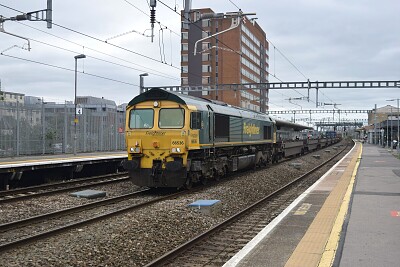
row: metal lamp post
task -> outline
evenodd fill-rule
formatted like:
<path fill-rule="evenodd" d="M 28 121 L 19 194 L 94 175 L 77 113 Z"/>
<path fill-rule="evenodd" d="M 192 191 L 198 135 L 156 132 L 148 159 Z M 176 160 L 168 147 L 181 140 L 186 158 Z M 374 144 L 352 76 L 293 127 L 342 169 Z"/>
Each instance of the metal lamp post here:
<path fill-rule="evenodd" d="M 77 114 L 77 60 L 80 59 L 86 58 L 87 57 L 83 54 L 81 54 L 74 57 L 75 59 L 75 86 L 74 105 L 74 145 L 73 151 L 74 155 L 76 155 L 77 149 L 77 121 L 78 123 Z"/>
<path fill-rule="evenodd" d="M 386 147 L 389 148 L 389 114 L 387 117 L 386 125 L 387 123 L 386 128 Z"/>
<path fill-rule="evenodd" d="M 400 118 L 399 101 L 400 100 L 398 97 L 397 99 L 393 99 L 387 100 L 385 101 L 393 101 L 397 100 L 397 149 L 400 149 Z M 392 139 L 393 141 L 393 138 Z"/>
<path fill-rule="evenodd" d="M 144 92 L 144 78 L 142 77 L 147 76 L 150 74 L 146 73 L 141 74 L 139 75 L 140 79 L 140 94 Z"/>
<path fill-rule="evenodd" d="M 393 147 L 393 145 L 392 147 L 393 137 L 393 127 L 392 120 L 393 122 L 392 117 L 392 107 L 391 105 L 390 117 L 391 115 L 390 120 L 390 140 L 389 144 L 391 151 Z"/>

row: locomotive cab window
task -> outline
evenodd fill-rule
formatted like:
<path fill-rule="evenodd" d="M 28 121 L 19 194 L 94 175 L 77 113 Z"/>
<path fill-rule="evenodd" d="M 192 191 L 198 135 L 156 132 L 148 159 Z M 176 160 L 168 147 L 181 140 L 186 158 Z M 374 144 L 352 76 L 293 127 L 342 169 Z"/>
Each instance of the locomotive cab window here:
<path fill-rule="evenodd" d="M 159 128 L 177 128 L 175 129 L 183 128 L 184 124 L 184 109 L 178 108 L 171 108 L 167 109 L 160 109 L 159 114 Z"/>
<path fill-rule="evenodd" d="M 133 109 L 135 110 L 131 110 L 130 114 L 129 127 L 132 129 L 146 129 L 153 128 L 154 120 L 154 111 L 151 109 Z"/>
<path fill-rule="evenodd" d="M 191 115 L 191 129 L 201 129 L 201 112 L 192 112 Z"/>

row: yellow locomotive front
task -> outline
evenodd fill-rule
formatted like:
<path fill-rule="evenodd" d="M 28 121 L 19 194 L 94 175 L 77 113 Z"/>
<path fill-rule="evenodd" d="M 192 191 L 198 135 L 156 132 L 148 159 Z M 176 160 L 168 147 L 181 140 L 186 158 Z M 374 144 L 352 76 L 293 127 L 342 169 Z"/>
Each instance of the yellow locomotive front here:
<path fill-rule="evenodd" d="M 189 132 L 189 111 L 187 106 L 170 100 L 149 100 L 135 103 L 127 108 L 126 127 L 126 141 L 128 156 L 128 160 L 124 162 L 124 167 L 128 170 L 133 183 L 140 186 L 159 187 L 181 187 L 185 182 L 187 175 L 188 136 Z"/>

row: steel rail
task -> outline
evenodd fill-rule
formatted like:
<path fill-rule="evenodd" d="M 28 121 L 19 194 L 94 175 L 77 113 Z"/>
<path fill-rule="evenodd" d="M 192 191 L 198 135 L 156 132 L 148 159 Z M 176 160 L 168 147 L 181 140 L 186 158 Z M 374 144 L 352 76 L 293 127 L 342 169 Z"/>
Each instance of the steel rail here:
<path fill-rule="evenodd" d="M 322 163 L 306 173 L 294 179 L 294 180 L 273 192 L 267 196 L 237 213 L 232 216 L 226 220 L 213 227 L 207 231 L 197 236 L 167 253 L 147 264 L 145 267 L 161 266 L 168 263 L 182 254 L 186 251 L 193 247 L 199 242 L 207 238 L 218 231 L 230 225 L 248 213 L 255 209 L 260 205 L 286 190 L 287 189 L 294 184 L 300 181 L 309 175 L 313 173 L 330 162 L 344 151 L 347 147 L 347 144 L 344 149 L 337 153 L 328 160 Z"/>
<path fill-rule="evenodd" d="M 85 182 L 93 181 L 110 177 L 118 177 L 118 176 L 126 174 L 126 172 L 122 172 L 124 173 L 113 174 L 109 174 L 105 175 L 95 176 L 87 178 L 77 178 L 65 181 L 48 184 L 39 185 L 26 187 L 0 191 L 0 197 L 2 197 L 11 194 L 9 193 L 15 194 L 28 192 L 34 190 L 38 190 L 59 186 L 63 186 L 69 184 L 75 184 Z"/>
<path fill-rule="evenodd" d="M 0 232 L 4 232 L 8 230 L 13 229 L 30 224 L 36 223 L 40 221 L 70 214 L 79 211 L 101 206 L 101 205 L 105 205 L 114 203 L 118 201 L 122 201 L 123 200 L 149 191 L 151 189 L 145 189 L 138 191 L 111 198 L 104 199 L 81 205 L 48 213 L 35 216 L 20 220 L 2 224 L 0 224 Z"/>
<path fill-rule="evenodd" d="M 101 185 L 118 182 L 125 181 L 129 179 L 129 177 L 124 174 L 122 174 L 126 176 L 120 178 L 104 177 L 90 178 L 86 180 L 79 181 L 77 180 L 71 181 L 71 183 L 66 182 L 41 186 L 30 187 L 28 188 L 17 189 L 10 191 L 5 191 L 1 192 L 0 199 L 0 203 L 4 203 L 11 202 L 23 199 L 36 197 L 48 195 L 67 191 L 75 189 L 81 189 L 89 187 L 96 185 Z M 73 184 L 79 184 L 77 185 L 68 187 L 59 188 L 47 191 L 42 192 L 38 190 L 40 190 L 60 186 L 67 186 Z M 101 179 L 110 179 L 108 180 L 92 183 L 82 185 L 78 185 L 86 182 L 92 182 Z M 119 174 L 117 177 L 122 175 Z M 36 191 L 31 192 L 35 189 Z"/>
<path fill-rule="evenodd" d="M 120 214 L 137 209 L 139 209 L 156 203 L 165 200 L 179 196 L 187 193 L 186 191 L 182 191 L 165 196 L 159 197 L 149 201 L 143 203 L 137 204 L 122 208 L 109 212 L 87 219 L 82 220 L 77 222 L 73 222 L 69 224 L 51 229 L 43 232 L 39 233 L 23 238 L 5 243 L 0 245 L 0 251 L 4 251 L 15 247 L 33 242 L 65 231 L 71 229 L 88 224 L 97 222 L 114 216 Z"/>

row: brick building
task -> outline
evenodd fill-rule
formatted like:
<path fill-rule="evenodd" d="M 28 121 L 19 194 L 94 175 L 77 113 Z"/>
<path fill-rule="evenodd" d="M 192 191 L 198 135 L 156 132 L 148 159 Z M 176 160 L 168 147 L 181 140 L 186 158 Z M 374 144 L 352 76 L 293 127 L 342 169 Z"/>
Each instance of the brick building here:
<path fill-rule="evenodd" d="M 246 86 L 241 84 L 256 83 L 268 83 L 268 53 L 269 47 L 265 33 L 258 24 L 237 13 L 216 14 L 210 8 L 190 10 L 191 22 L 188 30 L 182 27 L 181 51 L 181 86 L 203 86 L 203 88 L 212 88 L 216 90 L 190 93 L 193 95 L 221 101 L 232 105 L 263 112 L 268 111 L 268 93 L 266 89 L 260 90 L 261 85 L 253 85 L 251 89 L 243 90 Z M 222 84 L 239 84 L 239 90 L 224 90 Z M 232 29 L 223 33 L 217 34 L 230 28 Z"/>

